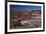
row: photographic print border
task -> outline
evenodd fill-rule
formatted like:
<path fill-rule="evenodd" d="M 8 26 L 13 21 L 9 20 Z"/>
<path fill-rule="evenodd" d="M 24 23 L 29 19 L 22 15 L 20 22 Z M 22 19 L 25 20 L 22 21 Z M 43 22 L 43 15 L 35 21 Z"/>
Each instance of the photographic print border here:
<path fill-rule="evenodd" d="M 45 4 L 42 2 L 33 2 L 21 1 L 5 1 L 5 33 L 19 33 L 30 32 L 40 32 L 45 30 Z M 14 2 L 25 3 L 30 3 L 39 4 L 43 4 L 43 12 L 44 10 L 43 15 L 43 30 L 39 30 L 31 31 L 26 31 L 14 32 L 7 32 L 7 3 L 9 2 Z"/>

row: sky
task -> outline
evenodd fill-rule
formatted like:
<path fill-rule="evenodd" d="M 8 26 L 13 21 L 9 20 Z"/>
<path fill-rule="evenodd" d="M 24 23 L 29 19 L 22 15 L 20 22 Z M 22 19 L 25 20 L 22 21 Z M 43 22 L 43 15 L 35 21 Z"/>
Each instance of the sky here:
<path fill-rule="evenodd" d="M 29 11 L 34 10 L 41 10 L 41 6 L 35 6 L 23 5 L 10 5 L 10 10 L 15 10 L 13 11 L 18 10 L 25 10 Z"/>

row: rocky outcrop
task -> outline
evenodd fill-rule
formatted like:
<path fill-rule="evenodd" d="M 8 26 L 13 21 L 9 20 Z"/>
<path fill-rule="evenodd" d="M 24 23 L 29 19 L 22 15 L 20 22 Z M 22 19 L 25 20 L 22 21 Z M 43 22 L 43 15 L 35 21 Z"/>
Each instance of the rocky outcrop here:
<path fill-rule="evenodd" d="M 10 21 L 11 25 L 11 29 L 12 27 L 15 28 L 34 28 L 41 27 L 41 15 L 40 11 L 38 12 L 39 11 L 35 11 L 37 12 L 33 11 L 30 13 L 25 12 L 27 13 L 19 13 L 21 12 L 14 14 L 16 13 L 11 14 Z"/>

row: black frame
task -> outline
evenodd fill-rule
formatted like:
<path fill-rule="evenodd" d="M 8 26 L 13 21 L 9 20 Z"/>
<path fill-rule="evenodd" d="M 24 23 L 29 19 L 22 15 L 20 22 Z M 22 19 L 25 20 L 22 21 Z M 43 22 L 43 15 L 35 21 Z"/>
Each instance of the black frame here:
<path fill-rule="evenodd" d="M 40 32 L 45 31 L 45 3 L 43 2 L 33 2 L 21 1 L 5 1 L 5 34 L 10 33 L 20 33 L 31 32 Z M 44 10 L 43 15 L 43 23 L 44 21 L 43 26 L 43 30 L 39 30 L 31 31 L 26 31 L 14 32 L 7 32 L 7 2 L 15 2 L 26 3 L 32 3 L 39 4 L 43 4 L 43 12 Z"/>

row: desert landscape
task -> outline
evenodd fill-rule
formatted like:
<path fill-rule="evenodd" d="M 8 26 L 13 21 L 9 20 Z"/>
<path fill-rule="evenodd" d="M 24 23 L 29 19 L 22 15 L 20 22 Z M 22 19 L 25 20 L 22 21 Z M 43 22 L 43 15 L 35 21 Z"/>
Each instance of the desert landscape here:
<path fill-rule="evenodd" d="M 11 11 L 10 14 L 10 29 L 15 29 L 28 28 L 40 28 L 41 26 L 41 12 L 42 11 L 38 10 L 27 11 L 25 10 L 23 11 L 19 10 L 21 11 L 17 10 L 18 11 Z"/>

